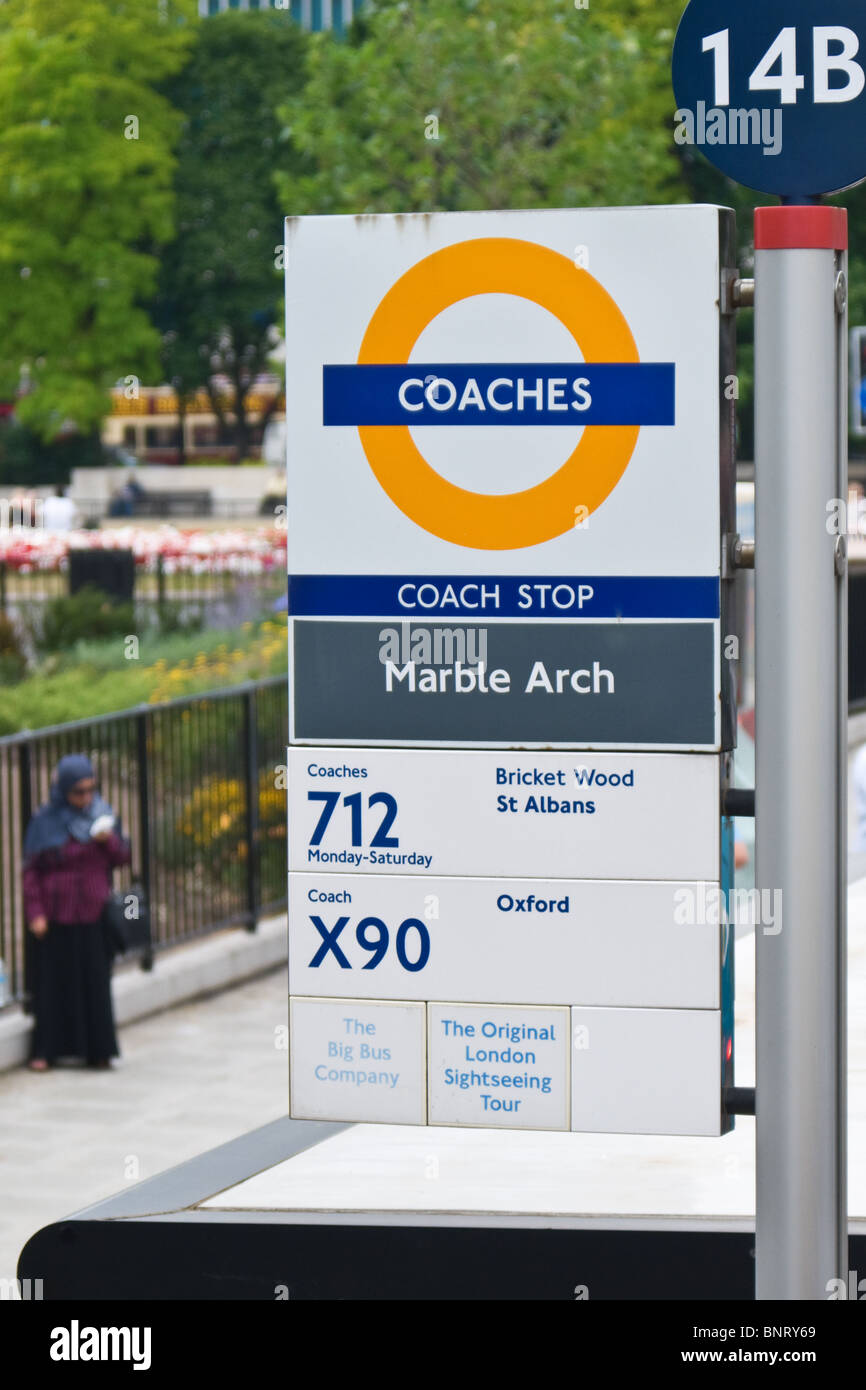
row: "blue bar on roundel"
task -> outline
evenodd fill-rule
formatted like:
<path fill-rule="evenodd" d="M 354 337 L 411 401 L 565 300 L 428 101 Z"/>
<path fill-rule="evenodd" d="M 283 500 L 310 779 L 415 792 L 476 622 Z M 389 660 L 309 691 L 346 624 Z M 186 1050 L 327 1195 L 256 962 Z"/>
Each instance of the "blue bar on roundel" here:
<path fill-rule="evenodd" d="M 487 364 L 324 365 L 323 370 L 323 425 L 328 426 L 399 425 L 553 426 L 588 425 L 673 426 L 675 422 L 675 367 L 673 363 L 639 363 L 587 364 L 573 363 Z"/>

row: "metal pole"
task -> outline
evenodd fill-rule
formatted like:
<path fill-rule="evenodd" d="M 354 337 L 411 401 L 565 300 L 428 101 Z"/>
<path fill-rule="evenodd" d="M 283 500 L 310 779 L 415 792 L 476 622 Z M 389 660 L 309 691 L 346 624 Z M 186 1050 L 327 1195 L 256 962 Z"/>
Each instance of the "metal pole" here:
<path fill-rule="evenodd" d="M 259 829 L 258 758 L 257 703 L 255 697 L 255 688 L 250 688 L 243 695 L 244 743 L 245 757 L 245 794 L 247 811 L 246 824 L 246 848 L 247 930 L 254 931 L 258 924 L 260 901 L 258 863 Z"/>
<path fill-rule="evenodd" d="M 23 842 L 32 813 L 32 775 L 31 758 L 32 746 L 30 740 L 25 740 L 19 746 L 19 764 L 18 773 L 19 785 L 21 852 L 23 858 Z M 32 973 L 33 963 L 32 946 L 33 938 L 27 926 L 22 904 L 21 927 L 22 950 L 21 963 L 22 974 L 16 982 L 16 993 L 31 995 L 33 991 L 33 982 Z M 13 936 L 15 930 L 13 921 Z"/>
<path fill-rule="evenodd" d="M 830 508 L 834 498 L 845 499 L 847 432 L 840 427 L 840 394 L 846 392 L 845 315 L 837 280 L 845 268 L 847 214 L 836 208 L 787 206 L 756 211 L 756 886 L 763 891 L 781 890 L 781 913 L 770 930 L 756 926 L 757 995 L 756 1038 L 757 1137 L 756 1290 L 757 1299 L 827 1300 L 830 1279 L 847 1279 L 845 933 L 846 673 L 841 655 L 846 639 L 844 559 Z"/>
<path fill-rule="evenodd" d="M 157 605 L 158 615 L 161 619 L 165 602 L 165 578 L 163 558 L 162 554 L 158 553 L 156 559 L 157 599 Z"/>
<path fill-rule="evenodd" d="M 152 970 L 154 962 L 153 949 L 153 933 L 157 910 L 153 898 L 152 863 L 150 833 L 150 791 L 148 751 L 148 713 L 141 709 L 135 716 L 135 740 L 138 780 L 138 812 L 141 853 L 140 864 L 141 880 L 146 898 L 146 908 L 149 914 L 150 942 L 142 956 L 141 965 L 144 970 Z"/>

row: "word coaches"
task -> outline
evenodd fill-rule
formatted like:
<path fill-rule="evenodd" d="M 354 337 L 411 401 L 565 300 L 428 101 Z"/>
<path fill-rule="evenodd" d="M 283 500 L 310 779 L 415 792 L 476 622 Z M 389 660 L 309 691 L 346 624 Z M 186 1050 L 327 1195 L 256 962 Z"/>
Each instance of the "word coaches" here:
<path fill-rule="evenodd" d="M 476 377 L 471 376 L 463 383 L 457 384 L 447 377 L 431 376 L 426 379 L 411 377 L 404 379 L 398 390 L 399 403 L 404 410 L 412 413 L 424 410 L 425 403 L 436 412 L 447 412 L 455 409 L 460 413 L 493 411 L 503 413 L 588 411 L 592 404 L 589 378 L 581 376 L 570 381 L 565 377 L 537 377 L 528 382 L 526 378 L 500 376 L 489 382 L 483 391 Z"/>

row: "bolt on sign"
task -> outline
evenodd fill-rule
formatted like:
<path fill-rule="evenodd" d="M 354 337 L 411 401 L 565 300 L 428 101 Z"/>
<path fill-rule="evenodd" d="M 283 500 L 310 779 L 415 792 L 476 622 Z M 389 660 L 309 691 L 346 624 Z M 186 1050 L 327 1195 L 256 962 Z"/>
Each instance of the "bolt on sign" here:
<path fill-rule="evenodd" d="M 724 208 L 688 207 L 288 219 L 286 237 L 289 611 L 290 1103 L 294 1117 L 432 1124 L 716 1135 L 729 1128 L 721 1088 L 732 1076 L 732 944 L 724 904 L 730 869 L 730 828 L 718 811 L 733 729 L 731 671 L 721 652 L 728 600 L 722 537 L 733 529 L 733 319 L 723 311 L 722 284 L 733 269 L 734 216 Z M 710 897 L 716 912 L 687 908 Z"/>

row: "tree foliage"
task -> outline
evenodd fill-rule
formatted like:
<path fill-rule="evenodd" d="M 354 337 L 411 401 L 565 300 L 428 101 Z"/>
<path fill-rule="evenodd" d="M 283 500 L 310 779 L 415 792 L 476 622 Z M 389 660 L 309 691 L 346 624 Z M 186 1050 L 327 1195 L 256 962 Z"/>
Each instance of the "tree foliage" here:
<path fill-rule="evenodd" d="M 96 425 L 108 408 L 107 388 L 119 377 L 155 365 L 158 339 L 140 302 L 151 292 L 157 267 L 152 248 L 172 232 L 171 147 L 177 133 L 177 116 L 154 86 L 179 66 L 192 33 L 196 0 L 6 0 L 0 9 L 0 391 L 8 398 L 15 394 L 23 365 L 31 390 L 19 403 L 18 416 L 50 438 L 70 419 L 84 428 Z"/>
<path fill-rule="evenodd" d="M 545 0 L 544 5 L 528 5 L 525 0 L 382 0 L 354 26 L 348 43 L 320 34 L 311 39 L 307 85 L 281 107 L 288 150 L 302 155 L 309 167 L 300 177 L 282 158 L 277 180 L 287 213 L 351 213 L 598 205 L 684 199 L 685 194 L 671 136 L 668 60 L 672 32 L 659 23 L 657 11 L 647 4 L 576 9 L 572 0 Z"/>
<path fill-rule="evenodd" d="M 283 215 L 272 178 L 280 129 L 275 110 L 279 101 L 302 86 L 305 36 L 284 12 L 266 11 L 216 14 L 201 25 L 186 67 L 164 88 L 167 98 L 183 112 L 184 123 L 177 151 L 177 236 L 163 256 L 154 316 L 163 334 L 163 366 L 181 393 L 209 387 L 215 411 L 225 425 L 227 408 L 213 390 L 212 375 L 225 374 L 232 383 L 231 405 L 238 458 L 246 455 L 246 396 L 257 375 L 266 368 L 282 293 L 281 258 Z"/>
<path fill-rule="evenodd" d="M 214 408 L 225 424 L 234 416 L 238 454 L 247 452 L 246 394 L 268 359 L 281 296 L 282 215 L 592 206 L 691 201 L 726 203 L 738 212 L 741 271 L 751 272 L 751 209 L 772 199 L 742 188 L 714 169 L 698 149 L 674 145 L 670 55 L 684 0 L 593 0 L 585 10 L 566 0 L 378 0 L 355 20 L 347 37 L 303 34 L 283 10 L 219 14 L 198 22 L 196 0 L 3 0 L 0 4 L 0 398 L 13 399 L 23 374 L 31 386 L 17 410 L 25 429 L 0 443 L 5 469 L 21 473 L 30 429 L 49 439 L 69 420 L 93 430 L 108 409 L 108 387 L 120 377 L 168 378 L 182 397 L 224 375 L 233 383 L 230 406 L 214 394 Z M 866 186 L 839 196 L 851 214 L 851 323 L 866 323 Z M 741 405 L 749 448 L 751 316 L 742 315 Z"/>

